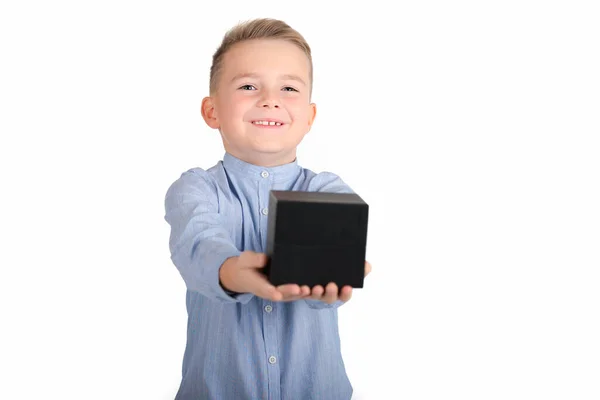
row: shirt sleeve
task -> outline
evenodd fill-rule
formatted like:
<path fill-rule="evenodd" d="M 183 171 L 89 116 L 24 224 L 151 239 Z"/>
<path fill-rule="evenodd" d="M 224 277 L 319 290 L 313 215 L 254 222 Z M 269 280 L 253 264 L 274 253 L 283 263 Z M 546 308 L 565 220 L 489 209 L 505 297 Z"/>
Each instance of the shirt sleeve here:
<path fill-rule="evenodd" d="M 339 176 L 330 172 L 323 172 L 315 175 L 309 184 L 309 191 L 336 193 L 355 193 Z M 318 300 L 308 299 L 303 299 L 311 309 L 327 309 L 338 308 L 345 303 L 339 300 L 331 304 Z"/>
<path fill-rule="evenodd" d="M 237 294 L 226 292 L 219 282 L 219 271 L 224 261 L 231 257 L 238 256 L 242 253 L 234 244 L 228 231 L 224 228 L 218 205 L 218 199 L 215 185 L 203 170 L 191 170 L 184 173 L 168 189 L 165 199 L 165 219 L 170 226 L 169 247 L 172 261 L 181 275 L 188 290 L 198 292 L 205 296 L 214 300 L 226 303 L 247 303 L 253 295 L 249 293 Z"/>

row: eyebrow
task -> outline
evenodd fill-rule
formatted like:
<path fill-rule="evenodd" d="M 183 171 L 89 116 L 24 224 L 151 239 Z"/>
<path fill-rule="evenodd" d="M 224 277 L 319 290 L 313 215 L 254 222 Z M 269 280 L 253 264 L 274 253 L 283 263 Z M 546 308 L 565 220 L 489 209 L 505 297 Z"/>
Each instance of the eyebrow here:
<path fill-rule="evenodd" d="M 286 80 L 292 80 L 300 82 L 302 85 L 306 86 L 306 85 L 305 81 L 298 76 L 293 74 L 285 74 L 280 76 L 281 79 Z M 234 76 L 231 82 L 233 82 L 243 78 L 257 78 L 261 77 L 258 74 L 254 73 L 242 73 Z"/>

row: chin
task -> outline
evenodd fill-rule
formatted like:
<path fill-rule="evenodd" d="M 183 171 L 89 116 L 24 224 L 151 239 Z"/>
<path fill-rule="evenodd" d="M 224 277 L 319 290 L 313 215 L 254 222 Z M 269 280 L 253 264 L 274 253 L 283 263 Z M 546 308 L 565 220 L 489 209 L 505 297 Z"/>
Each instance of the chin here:
<path fill-rule="evenodd" d="M 284 147 L 278 146 L 261 146 L 254 148 L 254 151 L 258 153 L 269 154 L 287 153 L 291 151 L 290 150 Z"/>

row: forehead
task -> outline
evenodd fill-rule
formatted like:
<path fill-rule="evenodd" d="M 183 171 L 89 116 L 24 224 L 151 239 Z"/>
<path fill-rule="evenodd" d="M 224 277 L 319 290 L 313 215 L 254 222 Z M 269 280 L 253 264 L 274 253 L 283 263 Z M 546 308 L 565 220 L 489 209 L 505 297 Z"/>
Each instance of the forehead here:
<path fill-rule="evenodd" d="M 304 52 L 296 45 L 285 40 L 261 39 L 246 41 L 235 45 L 224 55 L 223 62 L 223 79 L 230 79 L 234 76 L 249 72 L 261 75 L 267 75 L 271 74 L 282 75 L 295 75 L 300 76 L 308 82 L 310 71 L 310 63 L 308 58 Z"/>

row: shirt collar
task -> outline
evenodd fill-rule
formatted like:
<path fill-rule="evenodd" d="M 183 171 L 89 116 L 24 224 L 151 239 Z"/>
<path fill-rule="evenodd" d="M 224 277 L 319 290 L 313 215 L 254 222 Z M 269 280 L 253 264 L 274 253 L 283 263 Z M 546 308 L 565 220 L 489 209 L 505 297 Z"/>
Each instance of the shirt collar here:
<path fill-rule="evenodd" d="M 234 173 L 244 178 L 251 178 L 259 180 L 269 178 L 274 181 L 282 181 L 291 180 L 297 178 L 300 173 L 302 168 L 298 164 L 297 158 L 292 162 L 286 164 L 273 167 L 265 167 L 252 164 L 238 158 L 227 152 L 223 156 L 223 165 L 226 170 Z"/>

